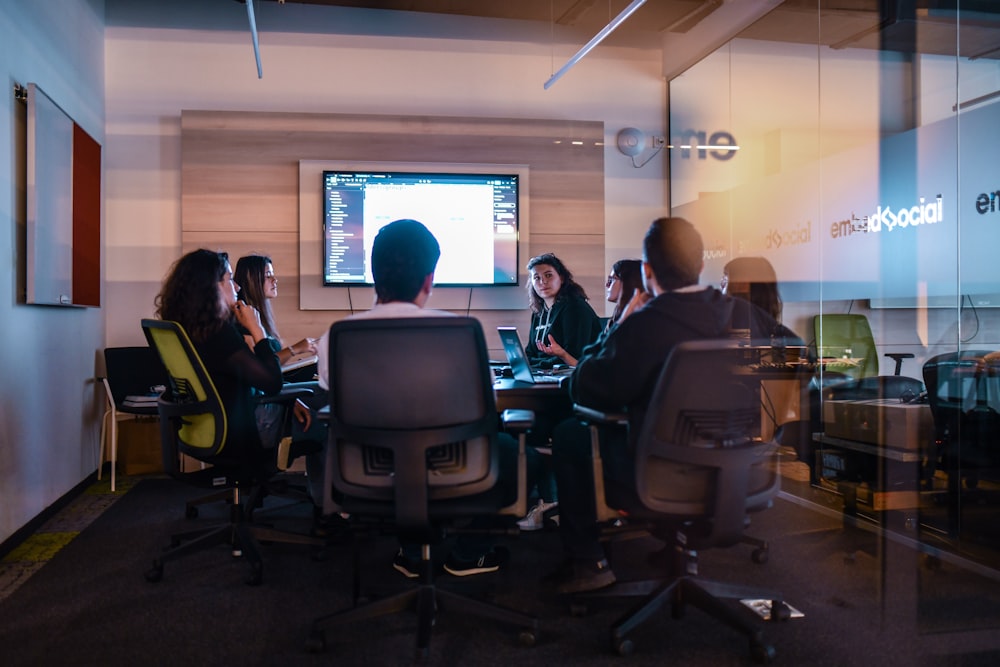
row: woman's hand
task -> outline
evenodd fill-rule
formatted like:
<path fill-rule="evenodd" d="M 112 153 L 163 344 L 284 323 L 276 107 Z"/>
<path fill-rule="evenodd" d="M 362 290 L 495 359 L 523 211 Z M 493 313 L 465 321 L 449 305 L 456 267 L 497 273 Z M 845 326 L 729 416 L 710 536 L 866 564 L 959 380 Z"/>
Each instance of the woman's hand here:
<path fill-rule="evenodd" d="M 571 355 L 549 334 L 545 340 L 540 340 L 535 342 L 539 350 L 548 355 L 555 356 L 563 360 L 567 365 L 572 366 L 576 365 L 577 360 Z"/>
<path fill-rule="evenodd" d="M 263 327 L 260 320 L 259 312 L 252 306 L 238 300 L 233 307 L 234 315 L 238 323 L 244 327 L 250 334 L 255 345 L 266 337 Z"/>
<path fill-rule="evenodd" d="M 299 399 L 296 400 L 293 406 L 293 415 L 298 422 L 303 425 L 303 431 L 308 431 L 312 422 L 311 412 L 307 406 Z"/>
<path fill-rule="evenodd" d="M 294 356 L 309 355 L 316 355 L 318 349 L 317 347 L 318 339 L 314 338 L 304 338 L 293 345 L 289 348 Z"/>
<path fill-rule="evenodd" d="M 651 294 L 643 290 L 640 289 L 635 291 L 632 297 L 620 316 L 618 320 L 619 323 L 628 317 L 632 313 L 642 307 L 653 298 Z"/>

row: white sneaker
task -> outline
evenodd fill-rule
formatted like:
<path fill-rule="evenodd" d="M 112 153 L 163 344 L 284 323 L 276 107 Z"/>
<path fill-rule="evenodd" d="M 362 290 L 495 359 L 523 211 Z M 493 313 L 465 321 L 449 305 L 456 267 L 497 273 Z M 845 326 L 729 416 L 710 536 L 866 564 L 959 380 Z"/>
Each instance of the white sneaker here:
<path fill-rule="evenodd" d="M 545 512 L 558 506 L 558 503 L 547 503 L 540 499 L 538 504 L 531 509 L 525 517 L 517 522 L 519 529 L 523 531 L 534 531 L 544 528 L 544 516 Z"/>

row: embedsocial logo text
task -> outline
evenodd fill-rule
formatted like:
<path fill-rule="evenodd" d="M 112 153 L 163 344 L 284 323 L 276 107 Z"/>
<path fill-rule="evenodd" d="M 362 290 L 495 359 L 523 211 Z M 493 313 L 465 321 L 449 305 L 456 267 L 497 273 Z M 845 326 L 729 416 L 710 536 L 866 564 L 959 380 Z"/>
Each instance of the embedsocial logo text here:
<path fill-rule="evenodd" d="M 922 196 L 914 206 L 893 209 L 892 207 L 879 205 L 873 214 L 859 218 L 853 212 L 849 218 L 831 223 L 830 232 L 831 238 L 843 238 L 857 232 L 871 233 L 890 232 L 899 229 L 915 228 L 924 225 L 935 224 L 941 221 L 944 213 L 942 196 L 938 194 L 935 199 L 929 202 Z"/>
<path fill-rule="evenodd" d="M 1000 210 L 1000 190 L 992 192 L 979 194 L 976 199 L 975 204 L 975 209 L 980 215 L 984 215 L 988 213 L 994 213 Z"/>
<path fill-rule="evenodd" d="M 791 246 L 809 243 L 811 240 L 811 221 L 807 221 L 805 224 L 789 229 L 778 229 L 776 228 L 769 230 L 765 236 L 764 243 L 765 247 L 769 249 L 778 249 L 784 246 Z"/>

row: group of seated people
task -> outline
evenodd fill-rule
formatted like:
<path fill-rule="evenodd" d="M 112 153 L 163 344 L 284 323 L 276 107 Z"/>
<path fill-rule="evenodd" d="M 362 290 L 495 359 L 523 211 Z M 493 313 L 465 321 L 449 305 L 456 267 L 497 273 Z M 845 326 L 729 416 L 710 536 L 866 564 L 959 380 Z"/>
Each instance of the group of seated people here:
<path fill-rule="evenodd" d="M 643 259 L 616 261 L 606 283 L 607 299 L 617 305 L 605 326 L 589 303 L 585 292 L 555 254 L 543 254 L 529 260 L 527 289 L 531 311 L 531 336 L 525 354 L 536 364 L 563 364 L 576 367 L 568 381 L 571 401 L 599 409 L 627 411 L 630 428 L 626 432 L 606 434 L 601 443 L 606 488 L 614 487 L 616 497 L 634 496 L 633 445 L 660 371 L 672 349 L 684 341 L 729 338 L 735 323 L 765 337 L 776 332 L 791 336 L 772 313 L 699 282 L 703 266 L 703 240 L 693 225 L 683 218 L 654 219 L 643 239 Z M 318 383 L 315 403 L 294 407 L 300 436 L 326 441 L 313 411 L 325 403 L 328 386 L 327 335 L 284 346 L 275 326 L 269 302 L 278 292 L 271 259 L 260 256 L 241 257 L 234 274 L 226 253 L 198 249 L 176 261 L 156 301 L 158 317 L 179 322 L 191 338 L 230 413 L 231 422 L 241 430 L 238 441 L 257 446 L 262 457 L 276 436 L 269 420 L 255 408 L 255 393 L 276 394 L 282 387 L 281 361 L 301 353 L 317 353 Z M 589 432 L 571 413 L 542 417 L 529 436 L 529 444 L 551 446 L 551 456 L 529 456 L 529 486 L 542 509 L 558 501 L 558 529 L 567 561 L 545 580 L 558 593 L 584 592 L 612 584 L 616 580 L 599 543 Z M 417 220 L 398 220 L 385 226 L 373 241 L 372 262 L 376 301 L 372 309 L 354 314 L 352 318 L 446 317 L 453 313 L 424 308 L 431 293 L 440 247 L 431 232 Z M 484 534 L 458 539 L 445 562 L 445 570 L 459 576 L 497 571 L 508 557 L 507 551 Z M 415 545 L 402 544 L 392 565 L 407 577 L 417 577 Z M 305 461 L 316 508 L 322 507 L 322 461 L 316 456 Z M 514 439 L 501 433 L 501 458 L 509 462 L 517 453 Z M 500 484 L 516 484 L 514 465 L 502 465 Z"/>

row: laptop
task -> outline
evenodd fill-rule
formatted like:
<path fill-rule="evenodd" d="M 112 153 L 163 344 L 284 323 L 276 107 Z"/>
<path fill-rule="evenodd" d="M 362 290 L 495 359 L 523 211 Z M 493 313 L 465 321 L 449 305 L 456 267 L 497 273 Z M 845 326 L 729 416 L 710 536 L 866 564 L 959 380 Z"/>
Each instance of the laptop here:
<path fill-rule="evenodd" d="M 570 373 L 552 374 L 545 374 L 533 371 L 526 357 L 516 327 L 498 327 L 497 330 L 513 375 L 515 380 L 528 383 L 558 383 Z"/>

